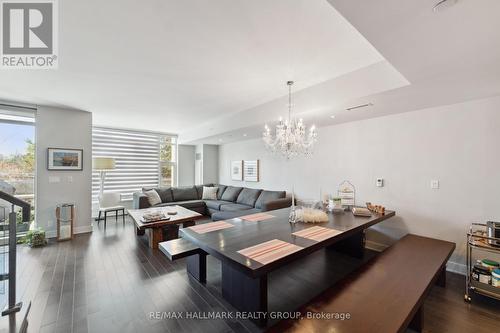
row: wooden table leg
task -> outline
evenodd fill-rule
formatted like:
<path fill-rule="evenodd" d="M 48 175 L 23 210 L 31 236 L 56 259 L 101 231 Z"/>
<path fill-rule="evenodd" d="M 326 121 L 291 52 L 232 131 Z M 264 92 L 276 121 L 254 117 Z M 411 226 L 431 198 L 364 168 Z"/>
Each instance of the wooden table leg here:
<path fill-rule="evenodd" d="M 364 255 L 364 246 L 365 244 L 364 231 L 355 234 L 347 238 L 335 243 L 328 247 L 328 249 L 332 249 L 338 252 L 346 254 L 353 257 L 362 259 Z"/>
<path fill-rule="evenodd" d="M 165 235 L 164 239 L 166 240 L 170 240 L 179 238 L 178 233 L 179 229 L 179 225 L 175 224 L 171 224 L 173 225 L 167 225 L 163 227 L 163 233 L 165 233 Z"/>
<path fill-rule="evenodd" d="M 207 268 L 206 263 L 206 259 L 207 253 L 203 252 L 203 253 L 196 254 L 186 257 L 187 265 L 187 270 L 189 274 L 202 283 L 206 283 L 206 272 Z"/>
<path fill-rule="evenodd" d="M 436 280 L 436 285 L 437 285 L 444 288 L 445 286 L 446 288 L 446 266 L 444 266 L 439 274 L 437 281 Z"/>
<path fill-rule="evenodd" d="M 267 295 L 267 275 L 255 278 L 250 277 L 242 272 L 236 269 L 223 261 L 222 264 L 222 296 L 239 311 L 259 313 L 266 313 L 268 308 Z M 261 325 L 266 325 L 266 319 L 263 314 L 257 322 Z"/>
<path fill-rule="evenodd" d="M 185 228 L 190 227 L 195 225 L 195 221 L 187 221 L 183 223 L 183 228 Z"/>
<path fill-rule="evenodd" d="M 422 332 L 423 328 L 424 314 L 423 304 L 417 311 L 409 325 L 410 326 L 408 327 L 417 332 Z"/>
<path fill-rule="evenodd" d="M 136 227 L 136 235 L 140 236 L 145 234 L 145 230 L 144 229 L 140 229 Z"/>
<path fill-rule="evenodd" d="M 158 249 L 158 243 L 162 242 L 164 240 L 163 236 L 163 232 L 162 228 L 148 228 L 149 238 L 149 244 L 150 248 L 154 249 Z"/>

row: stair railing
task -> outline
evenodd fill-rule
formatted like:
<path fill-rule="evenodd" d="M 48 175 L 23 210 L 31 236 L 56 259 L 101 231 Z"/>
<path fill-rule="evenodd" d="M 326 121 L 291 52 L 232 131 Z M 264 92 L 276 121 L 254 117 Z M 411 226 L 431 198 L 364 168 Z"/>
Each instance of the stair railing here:
<path fill-rule="evenodd" d="M 9 215 L 9 269 L 8 273 L 0 275 L 0 280 L 8 280 L 9 287 L 8 290 L 8 304 L 1 314 L 4 316 L 21 310 L 22 306 L 22 302 L 16 303 L 16 256 L 17 244 L 16 233 L 17 221 L 15 209 L 16 206 L 22 208 L 22 221 L 27 222 L 30 220 L 31 208 L 30 204 L 22 200 L 0 190 L 0 198 L 10 203 L 11 205 L 11 211 Z"/>

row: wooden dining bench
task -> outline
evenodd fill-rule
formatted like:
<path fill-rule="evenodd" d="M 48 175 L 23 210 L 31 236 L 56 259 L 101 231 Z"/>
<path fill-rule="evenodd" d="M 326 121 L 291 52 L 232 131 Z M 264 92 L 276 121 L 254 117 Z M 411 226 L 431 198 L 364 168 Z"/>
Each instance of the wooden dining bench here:
<path fill-rule="evenodd" d="M 206 281 L 206 259 L 207 253 L 191 242 L 182 238 L 179 238 L 159 243 L 158 246 L 159 250 L 164 254 L 172 261 L 174 261 L 186 257 L 187 271 L 190 274 L 200 282 L 205 283 Z"/>
<path fill-rule="evenodd" d="M 423 308 L 424 300 L 434 284 L 445 287 L 446 264 L 455 248 L 455 244 L 450 242 L 408 234 L 407 235 L 363 266 L 301 308 L 302 319 L 281 321 L 269 330 L 273 332 L 357 332 L 384 333 L 403 332 L 409 327 L 418 332 L 422 332 L 423 322 Z"/>

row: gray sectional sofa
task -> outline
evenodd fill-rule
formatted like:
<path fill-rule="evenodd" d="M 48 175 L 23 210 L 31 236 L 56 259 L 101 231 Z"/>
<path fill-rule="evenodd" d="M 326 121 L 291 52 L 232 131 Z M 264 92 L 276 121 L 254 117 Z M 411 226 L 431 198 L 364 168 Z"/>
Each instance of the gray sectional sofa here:
<path fill-rule="evenodd" d="M 203 185 L 188 187 L 166 187 L 154 188 L 159 195 L 162 202 L 154 207 L 179 205 L 207 216 L 211 216 L 214 221 L 227 219 L 254 213 L 279 209 L 291 206 L 291 198 L 286 198 L 286 191 L 272 191 L 214 184 L 207 184 Z M 143 192 L 152 188 L 143 188 L 143 191 L 134 193 L 133 198 L 133 208 L 138 209 L 149 208 L 151 206 L 147 197 Z M 212 187 L 217 187 L 217 200 L 202 200 L 203 186 Z"/>

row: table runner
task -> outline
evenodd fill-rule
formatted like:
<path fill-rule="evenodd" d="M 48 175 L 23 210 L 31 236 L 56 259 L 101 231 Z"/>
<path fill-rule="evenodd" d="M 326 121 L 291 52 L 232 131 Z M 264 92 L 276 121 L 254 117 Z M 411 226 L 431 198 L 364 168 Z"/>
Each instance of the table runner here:
<path fill-rule="evenodd" d="M 245 256 L 262 264 L 267 264 L 281 258 L 289 255 L 302 249 L 302 247 L 282 241 L 277 239 L 272 240 L 253 246 L 237 251 L 239 253 Z"/>
<path fill-rule="evenodd" d="M 255 214 L 254 214 L 242 216 L 240 218 L 246 221 L 254 222 L 258 222 L 270 219 L 276 216 L 264 213 L 257 213 Z"/>
<path fill-rule="evenodd" d="M 308 239 L 319 242 L 332 237 L 341 233 L 343 232 L 334 229 L 317 226 L 313 227 L 309 228 L 299 231 L 292 233 L 292 235 Z"/>
<path fill-rule="evenodd" d="M 214 222 L 202 224 L 194 226 L 188 228 L 200 234 L 206 233 L 209 232 L 228 228 L 233 227 L 233 225 L 224 221 L 217 221 L 219 222 Z"/>

